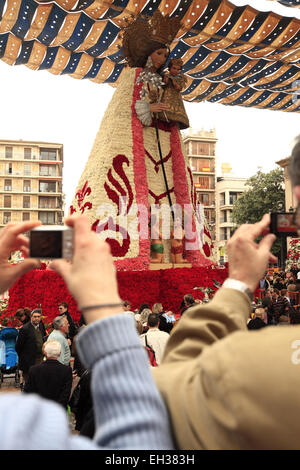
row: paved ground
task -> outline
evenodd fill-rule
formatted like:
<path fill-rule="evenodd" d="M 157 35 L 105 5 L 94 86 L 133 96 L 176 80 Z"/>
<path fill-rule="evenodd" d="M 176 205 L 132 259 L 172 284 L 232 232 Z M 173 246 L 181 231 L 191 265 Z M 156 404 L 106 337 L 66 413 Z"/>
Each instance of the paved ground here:
<path fill-rule="evenodd" d="M 21 392 L 20 388 L 15 386 L 15 378 L 14 374 L 10 375 L 6 374 L 8 375 L 4 375 L 4 379 L 1 385 L 0 391 L 4 391 L 9 389 L 16 392 Z M 75 430 L 76 420 L 72 412 L 69 416 L 70 424 L 70 428 L 73 432 L 77 433 L 78 432 L 73 430 Z M 72 391 L 76 385 L 77 384 L 79 379 L 75 378 L 73 381 Z"/>
<path fill-rule="evenodd" d="M 3 381 L 1 385 L 1 389 L 13 388 L 16 390 L 20 390 L 20 388 L 16 388 L 15 385 L 15 376 L 13 375 L 6 375 L 5 373 Z"/>

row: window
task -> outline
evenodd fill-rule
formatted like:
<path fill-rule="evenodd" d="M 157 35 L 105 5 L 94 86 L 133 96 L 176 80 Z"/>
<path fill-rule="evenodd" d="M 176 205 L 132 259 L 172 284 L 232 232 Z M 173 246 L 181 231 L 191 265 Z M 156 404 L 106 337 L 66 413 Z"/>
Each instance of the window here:
<path fill-rule="evenodd" d="M 30 208 L 30 196 L 23 196 L 23 208 Z"/>
<path fill-rule="evenodd" d="M 25 163 L 24 166 L 24 175 L 29 176 L 31 172 L 31 165 L 27 163 Z"/>
<path fill-rule="evenodd" d="M 11 208 L 11 196 L 9 195 L 10 196 L 5 195 L 4 198 L 4 207 L 7 208 Z"/>
<path fill-rule="evenodd" d="M 57 153 L 55 149 L 40 149 L 40 159 L 43 160 L 47 160 L 56 161 L 56 159 Z"/>
<path fill-rule="evenodd" d="M 12 163 L 6 163 L 5 168 L 5 174 L 12 174 Z"/>
<path fill-rule="evenodd" d="M 30 192 L 31 190 L 31 181 L 29 180 L 24 180 L 23 183 L 23 191 L 26 192 Z"/>
<path fill-rule="evenodd" d="M 5 158 L 12 158 L 13 156 L 13 147 L 5 147 Z"/>
<path fill-rule="evenodd" d="M 40 181 L 39 184 L 39 192 L 56 192 L 56 182 L 54 181 Z"/>
<path fill-rule="evenodd" d="M 55 213 L 53 212 L 39 212 L 39 219 L 43 224 L 52 225 L 50 224 L 55 224 Z"/>
<path fill-rule="evenodd" d="M 198 179 L 198 183 L 199 183 L 201 188 L 205 189 L 209 189 L 210 187 L 210 181 L 209 177 L 199 177 Z"/>
<path fill-rule="evenodd" d="M 205 209 L 207 210 L 204 210 L 204 214 L 207 221 L 208 222 L 212 224 L 216 222 L 215 221 L 214 216 L 213 218 L 214 212 L 210 210 Z"/>
<path fill-rule="evenodd" d="M 10 222 L 11 222 L 11 212 L 4 212 L 3 215 L 3 224 L 5 225 Z"/>
<path fill-rule="evenodd" d="M 198 171 L 205 172 L 209 172 L 213 171 L 212 167 L 211 166 L 211 161 L 207 159 L 208 160 L 203 159 L 199 159 L 198 162 Z"/>
<path fill-rule="evenodd" d="M 221 215 L 220 220 L 221 223 L 227 222 L 227 211 L 225 210 L 226 211 L 221 211 Z"/>
<path fill-rule="evenodd" d="M 227 228 L 221 228 L 221 240 L 227 240 Z"/>
<path fill-rule="evenodd" d="M 23 212 L 22 215 L 22 221 L 29 221 L 30 219 L 30 213 L 28 212 Z"/>
<path fill-rule="evenodd" d="M 56 202 L 56 197 L 46 197 L 40 196 L 39 199 L 39 208 L 44 208 L 55 209 L 57 205 Z"/>
<path fill-rule="evenodd" d="M 225 205 L 225 201 L 226 201 L 225 197 L 225 193 L 226 192 L 220 194 L 220 203 L 221 207 L 223 205 Z"/>
<path fill-rule="evenodd" d="M 29 148 L 26 148 L 25 146 L 24 151 L 24 159 L 31 159 L 32 153 L 31 155 L 31 150 L 33 149 Z"/>
<path fill-rule="evenodd" d="M 4 182 L 4 190 L 7 191 L 11 191 L 12 189 L 12 180 L 10 179 L 5 179 Z"/>
<path fill-rule="evenodd" d="M 199 158 L 192 158 L 191 161 L 191 167 L 192 171 L 203 172 L 214 172 L 214 163 L 212 160 Z"/>
<path fill-rule="evenodd" d="M 56 176 L 56 166 L 54 165 L 49 165 L 41 164 L 40 166 L 40 170 L 39 172 L 40 176 Z"/>
<path fill-rule="evenodd" d="M 207 193 L 201 193 L 199 196 L 199 202 L 203 204 L 204 205 L 209 205 L 209 194 Z"/>
<path fill-rule="evenodd" d="M 198 142 L 194 141 L 193 143 L 192 141 L 192 154 L 195 155 L 210 155 L 210 148 L 209 143 L 205 142 Z"/>
<path fill-rule="evenodd" d="M 232 205 L 236 202 L 238 195 L 238 193 L 236 193 L 230 192 L 229 195 L 229 201 L 230 205 Z"/>

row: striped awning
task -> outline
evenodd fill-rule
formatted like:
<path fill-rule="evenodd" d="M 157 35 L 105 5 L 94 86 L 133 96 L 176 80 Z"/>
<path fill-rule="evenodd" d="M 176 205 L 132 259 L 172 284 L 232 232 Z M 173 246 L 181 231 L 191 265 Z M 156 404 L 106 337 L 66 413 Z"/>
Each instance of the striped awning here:
<path fill-rule="evenodd" d="M 89 79 L 98 83 L 107 83 L 115 87 L 125 66 L 120 47 L 120 30 L 126 23 L 126 18 L 139 13 L 150 17 L 158 7 L 164 14 L 181 17 L 182 26 L 171 47 L 171 56 L 183 58 L 184 65 L 183 70 L 187 78 L 187 85 L 183 92 L 183 98 L 187 101 L 210 101 L 232 106 L 236 105 L 294 112 L 300 112 L 300 19 L 271 12 L 258 11 L 248 5 L 238 7 L 226 0 L 60 0 L 53 1 L 19 0 L 0 0 L 0 58 L 9 65 L 25 65 L 33 70 L 46 70 L 57 75 L 67 74 L 78 79 Z M 281 0 L 286 5 L 299 6 L 299 0 Z"/>

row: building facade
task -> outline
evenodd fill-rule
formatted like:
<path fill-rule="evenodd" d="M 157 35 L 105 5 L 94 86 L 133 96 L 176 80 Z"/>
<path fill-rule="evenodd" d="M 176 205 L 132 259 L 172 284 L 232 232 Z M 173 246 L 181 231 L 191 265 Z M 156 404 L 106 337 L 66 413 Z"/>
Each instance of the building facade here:
<path fill-rule="evenodd" d="M 285 198 L 285 211 L 289 211 L 296 208 L 297 206 L 297 200 L 294 195 L 288 169 L 289 167 L 291 157 L 288 157 L 276 162 L 276 164 L 283 168 L 284 172 L 284 176 Z"/>
<path fill-rule="evenodd" d="M 231 176 L 224 176 L 220 177 L 217 177 L 216 188 L 216 231 L 215 252 L 215 256 L 218 263 L 222 264 L 227 261 L 226 244 L 236 227 L 235 226 L 232 220 L 232 216 L 233 206 L 237 199 L 245 190 L 245 184 L 247 180 L 246 178 L 239 178 Z"/>
<path fill-rule="evenodd" d="M 215 129 L 209 130 L 197 130 L 189 129 L 187 132 L 183 133 L 183 140 L 190 167 L 192 171 L 194 183 L 196 191 L 197 202 L 203 204 L 205 217 L 208 223 L 213 241 L 215 238 L 215 228 L 216 212 L 215 199 L 216 177 L 216 147 L 217 139 Z"/>
<path fill-rule="evenodd" d="M 9 222 L 15 222 L 40 220 L 44 225 L 62 224 L 64 213 L 62 191 L 63 153 L 63 145 L 45 142 L 0 140 L 0 229 Z"/>

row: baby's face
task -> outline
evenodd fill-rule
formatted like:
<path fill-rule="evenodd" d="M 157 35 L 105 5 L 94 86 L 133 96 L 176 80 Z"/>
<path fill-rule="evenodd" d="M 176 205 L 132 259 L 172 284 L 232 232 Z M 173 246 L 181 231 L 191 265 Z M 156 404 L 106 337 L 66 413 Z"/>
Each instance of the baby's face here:
<path fill-rule="evenodd" d="M 181 66 L 180 65 L 176 65 L 175 64 L 171 65 L 170 69 L 170 73 L 175 76 L 179 74 L 181 70 Z"/>

